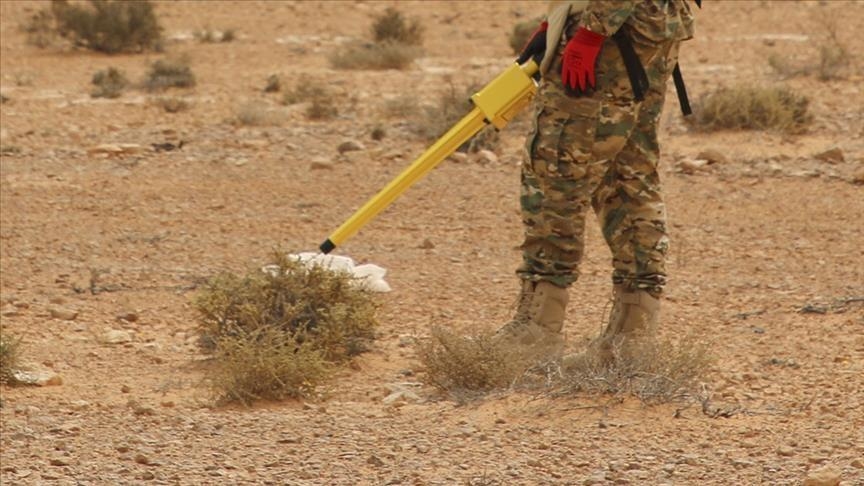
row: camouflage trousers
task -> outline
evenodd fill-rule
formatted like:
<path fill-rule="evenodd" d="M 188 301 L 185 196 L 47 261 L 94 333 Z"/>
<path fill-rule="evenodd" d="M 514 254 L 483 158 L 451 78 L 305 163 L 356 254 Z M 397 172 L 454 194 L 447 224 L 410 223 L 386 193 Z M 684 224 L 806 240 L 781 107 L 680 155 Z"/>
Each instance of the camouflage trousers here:
<path fill-rule="evenodd" d="M 542 83 L 537 97 L 533 129 L 527 141 L 527 153 L 521 173 L 521 209 L 524 226 L 523 262 L 516 273 L 523 279 L 537 281 L 546 280 L 564 288 L 577 280 L 584 251 L 585 221 L 588 207 L 593 208 L 612 254 L 613 282 L 631 290 L 642 289 L 659 296 L 666 281 L 665 263 L 669 244 L 666 225 L 666 214 L 657 167 L 659 158 L 657 129 L 664 101 L 667 81 L 677 61 L 678 42 L 655 45 L 633 44 L 649 77 L 650 87 L 643 102 L 636 102 L 618 47 L 608 39 L 601 50 L 596 71 L 597 89 L 592 93 L 575 98 L 564 91 L 560 77 L 560 59 L 556 60 Z"/>

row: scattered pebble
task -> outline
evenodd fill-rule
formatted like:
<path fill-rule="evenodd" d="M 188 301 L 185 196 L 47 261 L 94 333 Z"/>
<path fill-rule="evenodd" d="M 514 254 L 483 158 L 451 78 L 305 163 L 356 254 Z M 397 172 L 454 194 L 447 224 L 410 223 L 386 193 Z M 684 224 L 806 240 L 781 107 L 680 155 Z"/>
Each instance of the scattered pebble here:
<path fill-rule="evenodd" d="M 130 342 L 133 340 L 132 333 L 126 330 L 109 330 L 104 333 L 100 338 L 100 342 L 104 344 L 122 344 Z"/>
<path fill-rule="evenodd" d="M 477 162 L 484 165 L 487 164 L 494 164 L 498 163 L 499 159 L 497 155 L 493 151 L 484 149 L 477 152 L 476 156 Z"/>
<path fill-rule="evenodd" d="M 366 149 L 365 145 L 358 141 L 354 140 L 350 140 L 344 142 L 339 145 L 337 149 L 340 154 L 347 152 L 364 150 Z"/>
<path fill-rule="evenodd" d="M 839 486 L 841 479 L 841 471 L 836 467 L 832 465 L 826 466 L 809 472 L 802 486 Z"/>
<path fill-rule="evenodd" d="M 720 151 L 715 149 L 708 149 L 698 152 L 697 159 L 706 161 L 709 164 L 719 164 L 728 165 L 730 161 L 726 155 Z"/>
<path fill-rule="evenodd" d="M 814 155 L 814 158 L 823 162 L 832 164 L 841 163 L 845 161 L 845 156 L 843 151 L 838 147 L 834 147 L 832 148 Z"/>
<path fill-rule="evenodd" d="M 60 307 L 52 307 L 48 310 L 52 318 L 63 320 L 67 320 L 71 321 L 76 319 L 78 315 L 77 311 Z"/>

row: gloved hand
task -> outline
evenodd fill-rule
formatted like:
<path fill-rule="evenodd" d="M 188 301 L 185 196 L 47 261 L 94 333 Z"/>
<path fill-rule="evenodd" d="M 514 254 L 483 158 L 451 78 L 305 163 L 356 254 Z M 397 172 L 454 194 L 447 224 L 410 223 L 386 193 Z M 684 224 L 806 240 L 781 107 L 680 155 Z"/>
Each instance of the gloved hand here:
<path fill-rule="evenodd" d="M 596 60 L 605 38 L 604 36 L 590 31 L 583 27 L 580 27 L 565 47 L 562 60 L 562 81 L 565 87 L 568 87 L 577 93 L 584 92 L 590 87 L 595 87 L 595 66 Z"/>
<path fill-rule="evenodd" d="M 531 36 L 521 51 L 517 60 L 517 64 L 522 64 L 537 54 L 541 54 L 545 53 L 546 47 L 546 33 L 548 26 L 548 21 L 543 21 L 535 32 Z"/>

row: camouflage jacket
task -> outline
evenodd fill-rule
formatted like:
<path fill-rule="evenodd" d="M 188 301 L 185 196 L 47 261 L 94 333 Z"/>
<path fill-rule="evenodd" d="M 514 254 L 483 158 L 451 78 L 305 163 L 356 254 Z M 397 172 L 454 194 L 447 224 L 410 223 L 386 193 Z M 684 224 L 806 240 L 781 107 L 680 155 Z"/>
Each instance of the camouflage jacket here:
<path fill-rule="evenodd" d="M 688 0 L 578 0 L 562 1 L 550 1 L 548 16 L 547 49 L 541 68 L 542 74 L 547 71 L 569 20 L 573 21 L 593 32 L 609 37 L 622 28 L 626 28 L 633 42 L 654 45 L 669 41 L 683 41 L 693 37 L 694 27 L 694 20 Z"/>

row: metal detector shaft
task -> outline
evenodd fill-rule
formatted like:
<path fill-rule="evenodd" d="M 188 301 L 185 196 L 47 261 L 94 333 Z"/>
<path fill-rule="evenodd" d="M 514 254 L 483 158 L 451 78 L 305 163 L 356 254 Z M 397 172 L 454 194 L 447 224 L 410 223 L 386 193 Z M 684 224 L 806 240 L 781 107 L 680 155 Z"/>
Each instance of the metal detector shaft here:
<path fill-rule="evenodd" d="M 327 238 L 319 247 L 322 253 L 326 254 L 355 234 L 405 191 L 477 133 L 488 123 L 501 130 L 508 123 L 529 103 L 536 93 L 536 85 L 532 77 L 538 70 L 538 65 L 531 59 L 523 65 L 514 64 L 482 89 L 471 97 L 475 108 L 441 137 L 401 173 L 370 199 Z"/>

